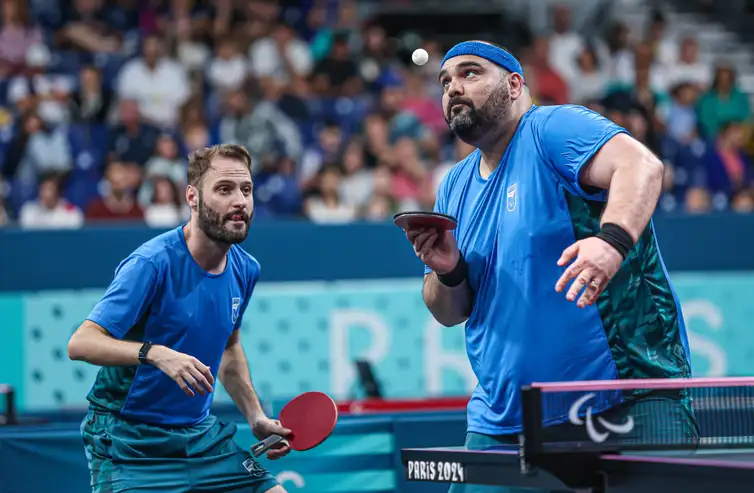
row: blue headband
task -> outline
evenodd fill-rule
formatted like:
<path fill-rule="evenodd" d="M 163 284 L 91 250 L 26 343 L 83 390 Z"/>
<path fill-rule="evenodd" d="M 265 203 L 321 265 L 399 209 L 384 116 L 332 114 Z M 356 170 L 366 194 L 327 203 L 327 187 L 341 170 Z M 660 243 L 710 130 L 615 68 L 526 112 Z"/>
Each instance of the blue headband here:
<path fill-rule="evenodd" d="M 517 59 L 512 55 L 504 50 L 492 45 L 483 42 L 475 41 L 466 41 L 457 44 L 449 50 L 442 61 L 443 66 L 448 59 L 458 56 L 465 55 L 478 56 L 498 65 L 508 71 L 519 73 L 523 78 L 523 70 Z"/>

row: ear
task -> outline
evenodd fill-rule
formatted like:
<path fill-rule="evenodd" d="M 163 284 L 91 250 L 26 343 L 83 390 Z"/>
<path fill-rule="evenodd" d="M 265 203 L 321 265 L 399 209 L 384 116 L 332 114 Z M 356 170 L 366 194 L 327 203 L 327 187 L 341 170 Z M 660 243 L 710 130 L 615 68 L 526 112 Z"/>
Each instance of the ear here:
<path fill-rule="evenodd" d="M 196 211 L 198 206 L 198 190 L 193 185 L 188 185 L 186 189 L 186 200 L 189 206 L 192 211 Z"/>
<path fill-rule="evenodd" d="M 525 89 L 524 81 L 523 77 L 519 74 L 514 72 L 509 75 L 509 79 L 510 95 L 512 100 L 517 100 L 522 96 Z"/>

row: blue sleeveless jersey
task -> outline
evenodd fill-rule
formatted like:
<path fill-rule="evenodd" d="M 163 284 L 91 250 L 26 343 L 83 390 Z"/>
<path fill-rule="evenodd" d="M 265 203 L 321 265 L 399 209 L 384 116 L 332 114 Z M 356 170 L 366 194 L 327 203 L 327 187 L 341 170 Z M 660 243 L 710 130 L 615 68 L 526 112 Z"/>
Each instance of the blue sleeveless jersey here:
<path fill-rule="evenodd" d="M 506 434 L 520 431 L 522 421 L 520 391 L 526 383 L 634 378 L 669 378 L 690 376 L 690 353 L 679 304 L 662 261 L 651 222 L 596 304 L 581 310 L 553 288 L 566 267 L 556 265 L 563 250 L 578 240 L 595 235 L 600 230 L 600 218 L 606 203 L 606 192 L 584 190 L 579 183 L 579 172 L 608 140 L 625 130 L 596 113 L 576 105 L 546 107 L 533 106 L 522 119 L 500 164 L 486 180 L 479 175 L 480 152 L 476 150 L 449 171 L 439 189 L 434 210 L 455 216 L 459 225 L 454 232 L 460 249 L 469 265 L 469 283 L 474 295 L 473 310 L 465 328 L 467 354 L 478 382 L 468 406 L 468 430 L 488 434 Z M 546 424 L 564 422 L 572 399 L 547 402 L 543 413 Z M 595 412 L 626 398 L 623 394 L 606 394 L 592 406 Z"/>

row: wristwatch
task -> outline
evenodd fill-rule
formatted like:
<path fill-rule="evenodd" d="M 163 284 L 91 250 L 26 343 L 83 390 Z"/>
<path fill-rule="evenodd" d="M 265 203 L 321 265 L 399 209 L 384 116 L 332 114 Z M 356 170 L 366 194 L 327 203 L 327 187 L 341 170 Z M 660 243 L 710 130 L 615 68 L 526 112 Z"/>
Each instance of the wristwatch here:
<path fill-rule="evenodd" d="M 139 353 L 138 357 L 140 364 L 148 364 L 147 357 L 147 355 L 152 346 L 152 342 L 150 341 L 145 341 L 141 347 Z"/>

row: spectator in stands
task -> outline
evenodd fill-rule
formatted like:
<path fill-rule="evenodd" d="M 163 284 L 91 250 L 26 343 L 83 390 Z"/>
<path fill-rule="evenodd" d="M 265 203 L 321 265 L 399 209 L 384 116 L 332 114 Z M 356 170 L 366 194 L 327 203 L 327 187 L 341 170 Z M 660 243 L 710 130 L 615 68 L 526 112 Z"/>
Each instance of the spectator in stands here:
<path fill-rule="evenodd" d="M 308 92 L 307 79 L 310 75 L 313 67 L 313 61 L 308 44 L 298 37 L 293 28 L 285 23 L 279 23 L 273 29 L 271 35 L 255 41 L 250 48 L 251 73 L 259 79 L 266 99 L 270 101 L 277 101 L 284 93 L 293 94 L 303 98 Z"/>
<path fill-rule="evenodd" d="M 41 175 L 39 180 L 38 195 L 37 200 L 26 202 L 21 208 L 19 214 L 19 225 L 26 229 L 74 229 L 82 227 L 84 223 L 84 216 L 82 211 L 77 207 L 67 202 L 61 195 L 63 177 L 56 173 Z"/>
<path fill-rule="evenodd" d="M 600 65 L 595 51 L 592 47 L 587 45 L 578 53 L 576 65 L 569 81 L 570 98 L 570 102 L 574 104 L 585 105 L 590 101 L 602 99 L 606 94 L 609 79 Z"/>
<path fill-rule="evenodd" d="M 423 146 L 430 146 L 434 144 L 434 137 L 431 131 L 421 123 L 415 114 L 404 109 L 405 93 L 402 79 L 390 76 L 384 79 L 384 84 L 381 91 L 379 111 L 387 124 L 388 142 L 392 144 L 405 137 L 415 140 Z"/>
<path fill-rule="evenodd" d="M 392 185 L 392 175 L 389 169 L 385 166 L 380 166 L 374 170 L 372 177 L 373 185 L 372 194 L 364 216 L 371 221 L 382 221 L 389 218 L 399 210 L 393 194 Z"/>
<path fill-rule="evenodd" d="M 133 181 L 129 171 L 129 166 L 122 161 L 111 160 L 105 170 L 105 181 L 103 188 L 102 196 L 96 199 L 88 205 L 85 215 L 87 222 L 109 222 L 143 220 L 144 216 L 144 211 L 136 199 L 136 195 L 133 186 Z"/>
<path fill-rule="evenodd" d="M 8 100 L 22 112 L 34 111 L 49 125 L 56 125 L 66 123 L 70 120 L 70 115 L 68 99 L 74 84 L 73 78 L 68 75 L 48 72 L 47 68 L 51 62 L 52 55 L 47 47 L 43 44 L 36 44 L 29 47 L 26 54 L 27 69 L 24 74 L 16 76 L 10 80 L 8 88 Z"/>
<path fill-rule="evenodd" d="M 360 211 L 365 211 L 369 203 L 370 198 L 373 193 L 373 174 L 365 167 L 363 142 L 358 138 L 352 138 L 349 142 L 343 154 L 342 163 L 342 175 L 340 187 L 340 195 L 344 203 L 354 207 Z"/>
<path fill-rule="evenodd" d="M 121 48 L 122 39 L 119 32 L 108 24 L 107 8 L 101 0 L 74 0 L 70 2 L 63 2 L 63 18 L 62 27 L 56 34 L 56 40 L 58 44 L 65 48 L 75 49 L 85 53 L 117 53 Z"/>
<path fill-rule="evenodd" d="M 222 94 L 228 92 L 242 89 L 247 80 L 248 72 L 248 61 L 241 51 L 238 41 L 231 37 L 226 36 L 220 39 L 216 46 L 215 56 L 208 65 L 207 72 L 207 78 L 209 83 L 213 90 Z"/>
<path fill-rule="evenodd" d="M 162 134 L 157 141 L 155 153 L 146 163 L 144 170 L 144 182 L 139 191 L 139 201 L 144 207 L 153 202 L 155 190 L 154 181 L 159 178 L 166 178 L 177 185 L 182 187 L 186 184 L 187 172 L 187 163 L 179 154 L 178 145 L 170 134 Z"/>
<path fill-rule="evenodd" d="M 640 43 L 635 47 L 634 66 L 633 70 L 636 75 L 634 82 L 634 86 L 638 93 L 639 87 L 648 96 L 651 91 L 655 100 L 655 106 L 666 102 L 671 80 L 669 76 L 668 68 L 657 61 L 650 45 L 646 43 Z M 648 100 L 643 103 L 648 106 Z"/>
<path fill-rule="evenodd" d="M 417 145 L 413 139 L 406 137 L 402 137 L 396 143 L 390 157 L 385 161 L 392 171 L 392 185 L 393 195 L 398 202 L 401 210 L 418 210 L 422 209 L 420 198 L 423 184 L 432 179 L 421 159 Z"/>
<path fill-rule="evenodd" d="M 362 42 L 363 46 L 359 60 L 360 73 L 366 84 L 366 88 L 373 93 L 377 93 L 379 90 L 378 80 L 383 76 L 391 72 L 394 62 L 390 52 L 384 27 L 376 22 L 370 22 L 363 28 Z M 433 59 L 431 55 L 429 63 L 433 63 Z"/>
<path fill-rule="evenodd" d="M 650 46 L 655 60 L 660 64 L 666 67 L 670 67 L 676 62 L 678 55 L 678 44 L 676 39 L 667 33 L 667 22 L 664 15 L 661 11 L 657 10 L 652 12 L 647 32 L 646 41 Z"/>
<path fill-rule="evenodd" d="M 425 83 L 421 76 L 418 72 L 408 72 L 405 76 L 404 97 L 402 105 L 402 110 L 410 113 L 416 116 L 424 127 L 436 135 L 446 135 L 448 132 L 448 127 L 440 103 L 441 97 L 435 98 L 431 96 Z M 431 86 L 435 87 L 439 85 L 433 80 Z"/>
<path fill-rule="evenodd" d="M 328 224 L 351 222 L 357 218 L 357 210 L 355 206 L 344 203 L 340 194 L 340 188 L 342 173 L 338 166 L 334 165 L 328 165 L 323 167 L 319 174 L 319 184 L 317 194 L 306 199 L 304 206 L 304 210 L 307 216 L 316 223 Z"/>
<path fill-rule="evenodd" d="M 689 188 L 686 194 L 685 201 L 685 212 L 692 214 L 708 213 L 711 209 L 711 195 L 707 189 L 700 187 Z"/>
<path fill-rule="evenodd" d="M 714 145 L 708 146 L 704 159 L 707 176 L 708 187 L 713 194 L 723 196 L 729 201 L 739 192 L 750 189 L 754 184 L 754 171 L 751 166 L 750 160 L 743 151 L 744 139 L 744 129 L 741 122 L 731 121 L 722 125 Z"/>
<path fill-rule="evenodd" d="M 534 94 L 539 104 L 544 105 L 554 104 L 559 105 L 565 104 L 570 101 L 569 89 L 564 79 L 550 64 L 549 59 L 550 47 L 548 39 L 544 37 L 538 37 L 534 41 L 527 55 L 524 70 L 525 76 L 528 82 L 531 78 L 535 85 Z"/>
<path fill-rule="evenodd" d="M 358 66 L 351 56 L 349 42 L 349 34 L 345 32 L 339 32 L 334 35 L 330 53 L 314 66 L 312 74 L 312 91 L 321 97 L 335 98 L 340 97 L 353 97 L 359 94 L 363 88 L 363 81 L 359 75 Z"/>
<path fill-rule="evenodd" d="M 138 102 L 139 113 L 144 120 L 158 127 L 167 128 L 174 128 L 178 121 L 180 108 L 188 99 L 190 95 L 190 89 L 188 76 L 183 66 L 174 60 L 165 55 L 163 40 L 156 36 L 150 35 L 144 39 L 142 47 L 142 56 L 132 59 L 125 64 L 119 73 L 116 91 L 120 99 L 132 99 Z"/>
<path fill-rule="evenodd" d="M 122 99 L 119 103 L 118 109 L 119 123 L 109 130 L 108 154 L 110 158 L 120 158 L 126 161 L 133 162 L 144 165 L 153 154 L 157 139 L 160 133 L 158 128 L 142 120 L 140 116 L 137 101 L 130 99 Z"/>
<path fill-rule="evenodd" d="M 678 58 L 676 62 L 670 66 L 668 72 L 670 84 L 690 83 L 695 85 L 698 90 L 706 90 L 712 82 L 712 71 L 709 65 L 699 60 L 699 48 L 697 40 L 693 37 L 688 37 L 682 41 Z"/>
<path fill-rule="evenodd" d="M 144 215 L 145 222 L 149 227 L 156 228 L 169 228 L 178 226 L 183 221 L 188 219 L 188 212 L 184 206 L 185 202 L 177 184 L 167 177 L 163 176 L 155 176 L 152 181 L 154 192 L 151 203 L 145 208 Z"/>
<path fill-rule="evenodd" d="M 32 112 L 22 116 L 20 130 L 10 144 L 4 167 L 4 172 L 6 177 L 15 179 L 27 185 L 36 184 L 37 177 L 44 173 L 51 172 L 66 173 L 72 169 L 73 161 L 67 135 L 63 127 L 52 127 L 44 122 L 36 113 Z"/>
<path fill-rule="evenodd" d="M 318 179 L 319 172 L 324 165 L 333 164 L 340 162 L 343 151 L 343 132 L 338 122 L 329 120 L 324 122 L 317 133 L 317 141 L 305 150 L 301 159 L 297 175 L 301 189 L 305 191 L 315 186 Z"/>
<path fill-rule="evenodd" d="M 687 145 L 698 138 L 697 123 L 697 117 L 695 109 L 698 98 L 697 86 L 689 82 L 681 82 L 673 87 L 670 92 L 672 99 L 668 107 L 665 117 L 666 126 L 665 127 L 667 137 L 672 140 L 675 145 Z"/>
<path fill-rule="evenodd" d="M 754 190 L 750 189 L 741 192 L 736 195 L 733 200 L 731 206 L 732 210 L 737 213 L 754 213 Z"/>
<path fill-rule="evenodd" d="M 180 110 L 180 122 L 179 127 L 184 149 L 189 153 L 197 149 L 211 146 L 215 144 L 213 134 L 210 128 L 208 119 L 205 114 L 203 101 L 200 96 L 196 96 L 187 101 Z"/>
<path fill-rule="evenodd" d="M 750 116 L 750 109 L 748 97 L 736 86 L 736 74 L 732 67 L 721 65 L 717 67 L 711 89 L 701 96 L 698 107 L 698 118 L 703 135 L 706 139 L 715 139 L 724 123 L 731 121 L 747 121 Z"/>
<path fill-rule="evenodd" d="M 30 15 L 27 0 L 2 0 L 2 6 L 0 10 L 0 78 L 4 78 L 18 74 L 26 68 L 28 49 L 43 42 L 42 31 L 34 22 Z"/>
<path fill-rule="evenodd" d="M 220 140 L 225 143 L 231 143 L 245 146 L 256 160 L 261 159 L 279 147 L 285 156 L 296 161 L 300 159 L 303 151 L 300 132 L 296 124 L 270 101 L 262 100 L 252 104 L 244 92 L 239 90 L 228 94 L 225 105 L 224 116 L 220 122 L 219 133 Z M 259 167 L 257 162 L 254 167 Z"/>
<path fill-rule="evenodd" d="M 76 91 L 74 91 L 70 99 L 70 104 L 72 115 L 72 120 L 77 123 L 94 124 L 104 124 L 109 117 L 112 101 L 112 92 L 103 86 L 102 79 L 102 75 L 99 69 L 90 65 L 82 68 L 79 75 L 79 85 Z"/>
<path fill-rule="evenodd" d="M 604 65 L 610 82 L 609 92 L 614 88 L 622 89 L 633 84 L 635 79 L 634 53 L 629 39 L 630 31 L 628 27 L 624 24 L 619 22 L 613 25 L 606 37 L 606 49 L 604 55 L 601 56 L 605 61 Z"/>
<path fill-rule="evenodd" d="M 580 70 L 576 63 L 581 53 L 583 53 L 585 44 L 582 36 L 572 29 L 572 19 L 570 6 L 566 5 L 554 5 L 552 8 L 552 22 L 553 32 L 549 38 L 549 52 L 548 56 L 549 66 L 553 68 L 563 80 L 573 80 Z"/>
<path fill-rule="evenodd" d="M 373 113 L 365 118 L 363 132 L 365 140 L 365 149 L 367 168 L 375 168 L 382 159 L 391 151 L 387 122 L 383 116 L 378 113 Z"/>

